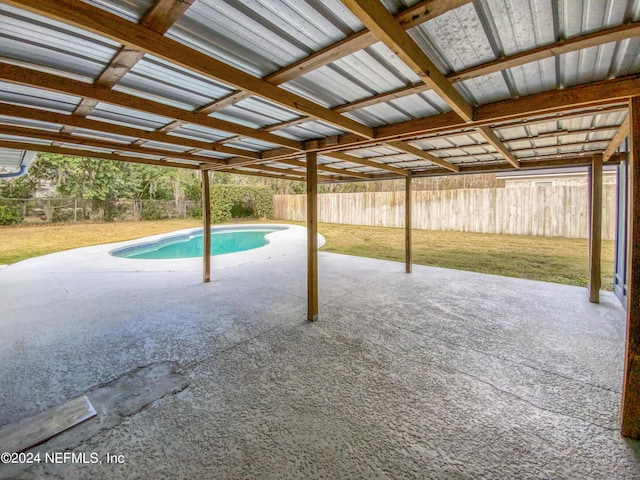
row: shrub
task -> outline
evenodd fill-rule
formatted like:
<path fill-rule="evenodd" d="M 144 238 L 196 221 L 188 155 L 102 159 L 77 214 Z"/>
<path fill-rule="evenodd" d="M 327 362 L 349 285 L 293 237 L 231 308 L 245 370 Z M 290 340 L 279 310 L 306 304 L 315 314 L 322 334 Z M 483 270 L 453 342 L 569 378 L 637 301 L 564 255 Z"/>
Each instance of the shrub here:
<path fill-rule="evenodd" d="M 202 213 L 203 215 L 202 208 L 199 206 L 194 206 L 196 207 L 191 207 L 189 211 L 189 215 L 191 218 L 198 219 L 202 219 Z"/>
<path fill-rule="evenodd" d="M 167 217 L 166 213 L 160 204 L 154 201 L 147 202 L 141 202 L 141 220 L 157 220 L 162 219 Z"/>
<path fill-rule="evenodd" d="M 18 208 L 13 207 L 9 206 L 0 205 L 0 225 L 10 225 L 15 224 L 22 223 L 23 219 L 22 211 Z"/>
<path fill-rule="evenodd" d="M 269 187 L 236 185 L 224 184 L 211 185 L 210 195 L 211 207 L 211 219 L 212 223 L 220 223 L 228 221 L 234 217 L 234 213 L 244 216 L 252 216 L 255 218 L 267 218 L 272 216 L 273 210 L 273 198 L 271 189 Z"/>

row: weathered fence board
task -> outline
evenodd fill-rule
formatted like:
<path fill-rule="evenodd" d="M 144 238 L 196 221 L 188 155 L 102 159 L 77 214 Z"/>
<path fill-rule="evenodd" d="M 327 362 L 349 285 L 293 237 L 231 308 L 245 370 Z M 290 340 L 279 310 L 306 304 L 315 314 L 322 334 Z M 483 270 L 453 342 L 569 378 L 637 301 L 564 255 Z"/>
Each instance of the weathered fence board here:
<path fill-rule="evenodd" d="M 518 188 L 489 188 L 425 191 L 413 191 L 413 227 L 418 229 L 543 236 L 555 236 L 575 238 L 588 238 L 587 191 L 586 186 L 535 186 Z M 319 222 L 394 227 L 404 227 L 404 192 L 367 192 L 363 193 L 338 193 L 318 195 Z M 274 200 L 274 219 L 305 221 L 305 195 L 275 195 Z M 612 240 L 615 234 L 615 185 L 605 185 L 603 189 L 603 212 L 602 231 L 603 239 Z"/>

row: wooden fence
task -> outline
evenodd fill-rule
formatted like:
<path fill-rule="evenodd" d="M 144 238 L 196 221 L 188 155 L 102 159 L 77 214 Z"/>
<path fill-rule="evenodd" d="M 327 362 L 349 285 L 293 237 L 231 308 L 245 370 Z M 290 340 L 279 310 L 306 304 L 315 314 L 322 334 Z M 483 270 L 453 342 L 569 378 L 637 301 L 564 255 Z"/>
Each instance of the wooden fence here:
<path fill-rule="evenodd" d="M 542 186 L 536 187 L 463 189 L 413 192 L 413 228 L 417 229 L 507 234 L 580 238 L 588 238 L 587 186 Z M 318 195 L 319 222 L 392 227 L 404 227 L 404 192 L 338 193 Z M 274 219 L 302 221 L 306 219 L 305 195 L 275 195 L 274 200 Z M 603 208 L 602 229 L 603 239 L 612 240 L 615 234 L 615 216 L 616 194 L 615 185 L 604 185 L 603 190 Z"/>

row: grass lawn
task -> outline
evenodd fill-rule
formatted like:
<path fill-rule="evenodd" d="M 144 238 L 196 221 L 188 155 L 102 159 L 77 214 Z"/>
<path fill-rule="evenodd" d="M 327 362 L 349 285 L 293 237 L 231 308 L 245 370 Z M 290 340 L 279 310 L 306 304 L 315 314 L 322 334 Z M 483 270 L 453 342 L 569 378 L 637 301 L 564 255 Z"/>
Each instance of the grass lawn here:
<path fill-rule="evenodd" d="M 574 239 L 499 235 L 457 232 L 442 232 L 413 230 L 413 261 L 417 264 L 427 265 L 582 286 L 588 286 L 588 239 Z M 10 264 L 29 258 L 72 248 L 127 240 L 180 229 L 201 226 L 201 221 L 190 219 L 110 223 L 0 227 L 0 264 Z M 322 250 L 331 252 L 404 262 L 404 229 L 330 224 L 319 224 L 319 230 L 328 241 Z M 603 241 L 603 289 L 612 290 L 614 246 L 613 241 Z"/>
<path fill-rule="evenodd" d="M 202 226 L 202 221 L 191 219 L 175 219 L 173 220 L 128 222 L 90 223 L 26 226 L 6 226 L 0 227 L 0 264 L 11 264 L 22 260 L 55 252 L 80 247 L 128 240 L 165 232 L 186 228 Z"/>
<path fill-rule="evenodd" d="M 581 286 L 588 286 L 588 240 L 553 237 L 542 237 L 435 231 L 413 230 L 413 262 L 417 264 L 464 270 Z M 404 229 L 326 224 L 319 224 L 319 230 L 328 241 L 322 250 L 332 252 L 404 262 Z M 614 257 L 614 241 L 602 241 L 602 289 L 612 290 Z"/>

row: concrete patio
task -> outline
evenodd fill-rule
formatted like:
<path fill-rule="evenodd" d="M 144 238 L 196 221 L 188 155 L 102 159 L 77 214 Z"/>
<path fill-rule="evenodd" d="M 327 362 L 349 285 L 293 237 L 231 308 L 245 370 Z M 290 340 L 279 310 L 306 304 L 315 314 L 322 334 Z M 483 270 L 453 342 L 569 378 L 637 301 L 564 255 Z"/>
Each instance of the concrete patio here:
<path fill-rule="evenodd" d="M 420 266 L 405 275 L 402 264 L 319 252 L 320 322 L 305 322 L 306 296 L 305 236 L 292 246 L 262 258 L 235 253 L 235 261 L 213 256 L 212 284 L 201 284 L 201 261 L 122 268 L 95 246 L 14 264 L 0 271 L 0 393 L 0 427 L 87 393 L 99 416 L 33 449 L 40 452 L 73 451 L 123 455 L 125 464 L 0 465 L 0 478 L 142 478 L 568 478 L 640 478 L 640 446 L 618 434 L 626 318 L 615 296 L 603 291 L 600 305 L 589 303 L 583 288 Z"/>

